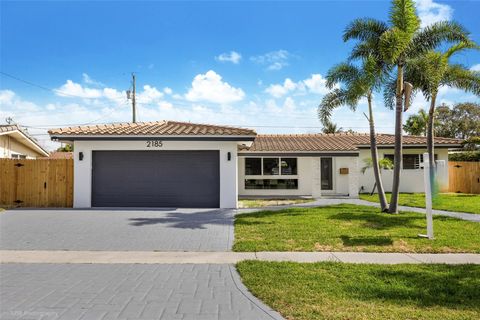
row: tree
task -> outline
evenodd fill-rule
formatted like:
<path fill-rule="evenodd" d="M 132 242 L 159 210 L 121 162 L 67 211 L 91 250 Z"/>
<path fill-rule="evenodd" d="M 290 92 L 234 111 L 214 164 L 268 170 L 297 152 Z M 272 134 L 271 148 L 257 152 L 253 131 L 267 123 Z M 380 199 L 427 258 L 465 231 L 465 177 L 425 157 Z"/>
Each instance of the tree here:
<path fill-rule="evenodd" d="M 366 98 L 368 103 L 369 115 L 366 116 L 369 122 L 370 132 L 370 141 L 372 164 L 377 189 L 382 212 L 386 211 L 388 206 L 380 174 L 377 146 L 372 103 L 373 95 L 373 91 L 381 85 L 384 65 L 381 61 L 377 60 L 374 55 L 369 55 L 363 62 L 361 69 L 350 63 L 342 63 L 335 66 L 328 71 L 326 78 L 326 85 L 331 91 L 324 96 L 318 110 L 318 114 L 322 123 L 328 123 L 333 110 L 343 105 L 348 105 L 354 112 L 361 98 Z M 343 86 L 339 88 L 335 86 L 339 84 Z"/>
<path fill-rule="evenodd" d="M 340 133 L 342 132 L 342 128 L 340 128 L 334 123 L 330 121 L 327 121 L 323 122 L 323 127 L 322 132 L 325 134 L 331 134 Z"/>
<path fill-rule="evenodd" d="M 429 156 L 429 161 L 430 175 L 433 187 L 435 179 L 434 142 L 434 125 L 436 101 L 439 90 L 441 86 L 447 86 L 460 89 L 469 92 L 480 95 L 480 72 L 472 71 L 459 64 L 454 64 L 449 61 L 453 56 L 467 49 L 474 49 L 478 47 L 472 40 L 466 40 L 455 43 L 444 52 L 431 50 L 420 56 L 414 58 L 407 62 L 405 72 L 405 76 L 408 81 L 412 83 L 414 88 L 421 91 L 426 100 L 430 102 L 430 106 L 427 119 L 427 149 Z M 464 37 L 468 39 L 468 32 L 465 31 Z"/>
<path fill-rule="evenodd" d="M 421 136 L 425 136 L 427 131 L 428 114 L 422 109 L 420 109 L 418 114 L 416 114 L 410 115 L 403 126 L 403 130 L 410 135 Z"/>
<path fill-rule="evenodd" d="M 455 105 L 452 111 L 452 120 L 455 125 L 456 130 L 455 135 L 456 138 L 467 139 L 476 136 L 480 136 L 480 103 L 460 103 Z M 480 72 L 477 72 L 477 81 L 480 76 Z M 478 81 L 476 85 L 478 86 Z M 478 91 L 476 93 L 478 96 Z"/>
<path fill-rule="evenodd" d="M 465 31 L 463 27 L 454 22 L 442 21 L 420 29 L 419 19 L 416 13 L 413 0 L 392 0 L 392 6 L 390 12 L 390 25 L 373 19 L 356 19 L 344 34 L 344 40 L 355 39 L 359 40 L 351 52 L 350 59 L 364 59 L 372 54 L 396 69 L 396 75 L 394 75 L 393 88 L 394 94 L 389 90 L 384 91 L 386 105 L 395 110 L 395 151 L 392 195 L 389 212 L 394 213 L 398 212 L 398 202 L 400 178 L 400 173 L 402 162 L 402 120 L 404 89 L 404 81 L 403 77 L 404 69 L 407 60 L 420 56 L 446 42 L 469 41 L 465 36 Z M 372 44 L 378 44 L 378 50 L 371 51 Z M 393 86 L 388 85 L 388 90 Z"/>
<path fill-rule="evenodd" d="M 61 147 L 57 148 L 57 151 L 60 152 L 72 152 L 73 150 L 73 145 L 69 144 L 65 144 L 64 146 L 62 145 Z"/>
<path fill-rule="evenodd" d="M 450 107 L 445 104 L 440 105 L 442 106 L 437 107 L 435 121 L 435 135 L 439 137 L 454 138 L 456 137 L 456 131 L 457 133 L 456 125 L 452 123 L 453 117 L 453 113 Z"/>

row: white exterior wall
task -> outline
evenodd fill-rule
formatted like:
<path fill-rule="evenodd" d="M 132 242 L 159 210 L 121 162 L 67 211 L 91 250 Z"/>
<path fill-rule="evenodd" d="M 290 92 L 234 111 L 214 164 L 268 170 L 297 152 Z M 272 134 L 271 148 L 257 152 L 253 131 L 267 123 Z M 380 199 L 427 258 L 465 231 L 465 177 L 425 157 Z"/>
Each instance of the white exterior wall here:
<path fill-rule="evenodd" d="M 9 135 L 0 135 L 0 158 L 11 158 L 13 154 L 17 154 L 26 155 L 26 159 L 36 159 L 34 158 L 45 156 L 28 147 Z"/>
<path fill-rule="evenodd" d="M 273 176 L 251 175 L 245 176 L 245 156 L 240 156 L 238 163 L 238 188 L 240 196 L 310 196 L 318 198 L 324 195 L 348 195 L 353 198 L 357 198 L 359 189 L 358 180 L 358 168 L 357 163 L 358 157 L 333 157 L 333 190 L 321 190 L 320 163 L 320 156 L 297 157 L 297 175 L 277 175 Z M 245 189 L 245 179 L 298 179 L 298 189 Z M 349 168 L 349 174 L 341 175 L 340 168 Z M 285 156 L 291 158 L 293 156 Z"/>
<path fill-rule="evenodd" d="M 76 208 L 91 208 L 92 173 L 92 151 L 125 150 L 146 150 L 150 151 L 173 150 L 219 150 L 220 156 L 220 208 L 237 208 L 237 142 L 233 141 L 173 141 L 163 140 L 163 147 L 155 148 L 147 148 L 145 139 L 142 141 L 74 141 L 74 202 L 73 206 Z M 79 152 L 83 152 L 84 157 L 82 161 L 79 160 Z M 231 160 L 228 162 L 228 152 L 231 152 Z"/>
<path fill-rule="evenodd" d="M 401 169 L 400 182 L 400 192 L 413 193 L 424 192 L 424 174 L 423 169 Z M 448 149 L 444 148 L 437 148 L 434 153 L 438 155 L 438 160 L 445 160 L 445 166 L 440 169 L 439 167 L 438 177 L 444 183 L 443 189 L 448 186 Z M 367 169 L 364 174 L 359 173 L 359 185 L 363 188 L 362 192 L 371 192 L 375 181 L 373 173 L 373 169 Z M 386 192 L 391 192 L 393 181 L 393 170 L 382 170 L 382 180 L 384 188 Z M 360 150 L 359 164 L 359 168 L 363 167 L 365 159 L 371 158 L 371 154 L 370 149 Z M 426 152 L 426 148 L 420 148 L 416 149 L 404 149 L 402 154 L 422 154 Z M 379 159 L 383 159 L 385 154 L 394 154 L 394 149 L 378 149 Z"/>

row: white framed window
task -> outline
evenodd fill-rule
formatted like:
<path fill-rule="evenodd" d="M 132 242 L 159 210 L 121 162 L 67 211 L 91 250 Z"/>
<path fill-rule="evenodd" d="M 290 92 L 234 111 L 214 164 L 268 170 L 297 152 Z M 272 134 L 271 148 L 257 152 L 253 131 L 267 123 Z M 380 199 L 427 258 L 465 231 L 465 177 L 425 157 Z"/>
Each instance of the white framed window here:
<path fill-rule="evenodd" d="M 294 177 L 298 175 L 298 164 L 297 166 L 298 159 L 290 157 L 264 157 L 245 157 L 245 176 L 256 176 L 254 177 L 247 177 L 245 180 L 245 189 L 298 189 L 298 178 Z"/>

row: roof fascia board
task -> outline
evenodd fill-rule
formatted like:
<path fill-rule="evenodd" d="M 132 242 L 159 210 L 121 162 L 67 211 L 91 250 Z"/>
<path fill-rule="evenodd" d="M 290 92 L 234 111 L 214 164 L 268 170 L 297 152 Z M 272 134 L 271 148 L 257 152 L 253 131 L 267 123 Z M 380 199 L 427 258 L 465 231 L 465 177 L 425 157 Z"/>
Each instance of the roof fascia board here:
<path fill-rule="evenodd" d="M 329 151 L 323 152 L 281 152 L 277 151 L 275 152 L 238 152 L 238 156 L 246 157 L 257 156 L 255 157 L 262 156 L 281 156 L 285 157 L 289 156 L 296 157 L 324 157 L 328 156 L 343 157 L 356 157 L 360 156 L 358 152 L 327 152 Z"/>
<path fill-rule="evenodd" d="M 52 140 L 82 141 L 86 141 L 90 140 L 95 141 L 127 141 L 150 140 L 177 141 L 254 141 L 256 136 L 233 136 L 211 135 L 207 136 L 203 135 L 202 136 L 182 135 L 177 136 L 145 135 L 76 135 L 56 135 L 52 134 L 51 137 Z"/>
<path fill-rule="evenodd" d="M 47 157 L 49 156 L 49 154 L 47 150 L 43 149 L 39 144 L 34 141 L 22 131 L 17 129 L 12 131 L 6 132 L 8 134 L 12 135 L 16 134 L 20 135 L 23 139 L 19 139 L 14 137 L 18 142 L 25 145 L 30 148 L 35 150 L 38 153 Z"/>

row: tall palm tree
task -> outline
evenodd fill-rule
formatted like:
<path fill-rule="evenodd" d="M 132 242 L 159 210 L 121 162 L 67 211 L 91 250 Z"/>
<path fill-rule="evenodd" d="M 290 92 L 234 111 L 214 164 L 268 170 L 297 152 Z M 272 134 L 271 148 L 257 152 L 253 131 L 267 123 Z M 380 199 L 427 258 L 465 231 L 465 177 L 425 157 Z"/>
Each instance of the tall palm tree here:
<path fill-rule="evenodd" d="M 360 19 L 351 24 L 351 28 L 344 35 L 344 40 L 355 39 L 360 41 L 352 51 L 350 59 L 363 58 L 370 53 L 368 49 L 372 43 L 379 43 L 379 49 L 376 54 L 387 63 L 396 68 L 396 73 L 394 77 L 394 83 L 395 95 L 391 96 L 388 89 L 385 98 L 386 105 L 395 110 L 395 148 L 392 193 L 389 209 L 390 213 L 398 213 L 398 200 L 400 180 L 400 174 L 402 163 L 402 114 L 404 110 L 404 67 L 408 59 L 420 56 L 437 47 L 445 41 L 450 42 L 467 40 L 466 33 L 463 27 L 453 22 L 438 22 L 422 29 L 416 12 L 413 0 L 392 0 L 392 5 L 390 13 L 390 25 L 378 38 L 379 26 L 385 26 L 382 22 L 370 19 Z"/>
<path fill-rule="evenodd" d="M 361 98 L 367 98 L 369 114 L 368 118 L 370 130 L 370 138 L 372 165 L 380 203 L 382 212 L 386 210 L 388 206 L 381 178 L 378 157 L 372 102 L 373 96 L 373 92 L 382 82 L 381 80 L 383 71 L 379 62 L 371 55 L 365 60 L 361 69 L 350 63 L 341 63 L 330 69 L 326 77 L 326 85 L 331 91 L 325 95 L 318 109 L 318 114 L 322 123 L 328 123 L 333 110 L 343 105 L 348 105 L 354 112 Z M 344 85 L 340 88 L 334 86 L 339 84 Z"/>
<path fill-rule="evenodd" d="M 414 88 L 421 91 L 426 100 L 430 102 L 430 106 L 427 119 L 427 149 L 429 156 L 430 178 L 433 183 L 435 180 L 434 141 L 434 131 L 436 100 L 440 86 L 447 86 L 457 88 L 480 96 L 480 72 L 476 71 L 472 71 L 460 64 L 454 64 L 450 62 L 452 56 L 468 49 L 478 49 L 479 47 L 472 41 L 461 41 L 448 48 L 445 52 L 437 51 L 429 51 L 423 55 L 407 62 L 405 73 L 406 79 L 413 84 Z M 435 184 L 431 183 L 432 189 Z"/>

